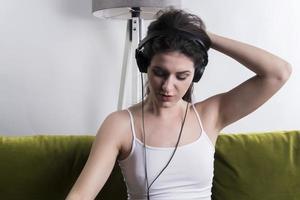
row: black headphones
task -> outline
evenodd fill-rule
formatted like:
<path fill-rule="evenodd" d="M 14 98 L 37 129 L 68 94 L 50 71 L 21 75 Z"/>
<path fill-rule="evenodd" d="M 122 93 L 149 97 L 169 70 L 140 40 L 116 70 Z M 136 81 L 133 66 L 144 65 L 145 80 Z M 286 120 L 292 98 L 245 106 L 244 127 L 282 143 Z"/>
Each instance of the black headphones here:
<path fill-rule="evenodd" d="M 207 52 L 209 48 L 203 42 L 200 38 L 193 34 L 189 32 L 184 31 L 177 29 L 166 30 L 153 32 L 147 35 L 139 44 L 137 50 L 136 48 L 135 56 L 138 67 L 140 72 L 145 73 L 147 73 L 147 69 L 150 63 L 150 61 L 148 57 L 144 54 L 143 49 L 145 44 L 150 41 L 157 37 L 162 36 L 167 36 L 171 34 L 175 35 L 174 34 L 174 32 L 180 36 L 190 40 L 192 41 L 200 47 L 203 51 L 204 55 L 201 63 L 200 64 L 196 64 L 195 69 L 194 77 L 193 78 L 193 82 L 198 82 L 201 78 L 208 62 L 208 57 Z"/>

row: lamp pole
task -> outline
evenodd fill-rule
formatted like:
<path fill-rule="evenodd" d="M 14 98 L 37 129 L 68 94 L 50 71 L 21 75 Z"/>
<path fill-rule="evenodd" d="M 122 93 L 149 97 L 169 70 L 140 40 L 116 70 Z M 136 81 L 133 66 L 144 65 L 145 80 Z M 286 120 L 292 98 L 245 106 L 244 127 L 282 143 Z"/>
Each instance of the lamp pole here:
<path fill-rule="evenodd" d="M 127 20 L 127 25 L 125 43 L 123 58 L 121 77 L 119 91 L 118 106 L 118 110 L 121 110 L 126 104 L 126 98 L 130 97 L 131 101 L 130 104 L 137 103 L 141 98 L 141 93 L 138 87 L 140 84 L 139 73 L 137 65 L 134 61 L 134 57 L 135 51 L 141 39 L 142 35 L 142 20 L 140 17 L 140 11 L 141 11 L 139 7 L 131 7 L 131 18 Z M 125 83 L 128 83 L 127 79 L 129 75 L 131 79 L 131 87 Z M 128 88 L 130 91 L 131 95 L 128 96 Z M 131 71 L 130 76 L 128 71 Z"/>
<path fill-rule="evenodd" d="M 138 88 L 141 84 L 140 76 L 137 65 L 135 61 L 135 51 L 142 37 L 143 31 L 142 33 L 143 20 L 151 19 L 155 19 L 155 13 L 160 9 L 172 6 L 172 7 L 179 8 L 181 7 L 181 0 L 161 0 L 157 1 L 141 0 L 128 0 L 124 1 L 116 0 L 92 0 L 92 9 L 93 15 L 100 18 L 119 19 L 127 19 L 127 23 L 125 43 L 122 67 L 120 84 L 119 88 L 118 103 L 118 110 L 122 109 L 126 106 L 139 102 L 142 98 L 141 90 Z"/>

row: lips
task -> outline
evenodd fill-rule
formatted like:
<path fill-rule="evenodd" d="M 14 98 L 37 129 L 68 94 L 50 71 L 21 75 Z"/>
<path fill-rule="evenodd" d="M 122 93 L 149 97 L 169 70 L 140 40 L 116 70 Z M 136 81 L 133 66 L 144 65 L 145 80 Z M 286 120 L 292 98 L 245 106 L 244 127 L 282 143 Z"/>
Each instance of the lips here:
<path fill-rule="evenodd" d="M 167 97 L 172 97 L 172 95 L 162 94 L 159 95 Z"/>
<path fill-rule="evenodd" d="M 171 101 L 173 97 L 173 95 L 161 94 L 160 95 L 163 101 Z"/>

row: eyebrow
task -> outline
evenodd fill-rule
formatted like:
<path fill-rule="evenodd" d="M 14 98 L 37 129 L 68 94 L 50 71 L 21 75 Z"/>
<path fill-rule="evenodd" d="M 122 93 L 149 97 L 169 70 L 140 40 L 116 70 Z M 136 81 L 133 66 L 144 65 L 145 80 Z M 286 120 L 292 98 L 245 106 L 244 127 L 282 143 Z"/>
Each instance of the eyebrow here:
<path fill-rule="evenodd" d="M 177 72 L 178 74 L 191 73 L 191 71 L 190 70 L 187 70 L 183 71 Z"/>
<path fill-rule="evenodd" d="M 182 74 L 187 73 L 191 73 L 191 71 L 189 70 L 184 70 L 186 71 L 180 71 L 175 73 L 178 74 Z M 169 71 L 167 70 L 162 67 L 158 66 L 157 66 L 152 67 L 155 69 L 159 69 L 165 71 Z"/>

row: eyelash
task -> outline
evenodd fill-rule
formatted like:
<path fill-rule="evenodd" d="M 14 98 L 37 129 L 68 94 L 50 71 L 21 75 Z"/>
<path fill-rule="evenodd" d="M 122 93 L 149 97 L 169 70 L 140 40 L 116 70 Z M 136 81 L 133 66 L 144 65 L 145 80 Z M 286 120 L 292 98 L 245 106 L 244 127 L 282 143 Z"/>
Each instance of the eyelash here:
<path fill-rule="evenodd" d="M 185 77 L 181 77 L 177 76 L 177 79 L 180 80 L 185 80 L 187 78 Z"/>
<path fill-rule="evenodd" d="M 167 75 L 167 73 L 162 72 L 164 71 L 158 70 L 153 70 L 154 75 L 160 77 L 166 77 Z M 181 77 L 180 75 L 175 77 L 177 78 L 177 79 L 182 81 L 186 79 L 188 76 L 188 75 L 183 76 L 185 77 Z"/>

